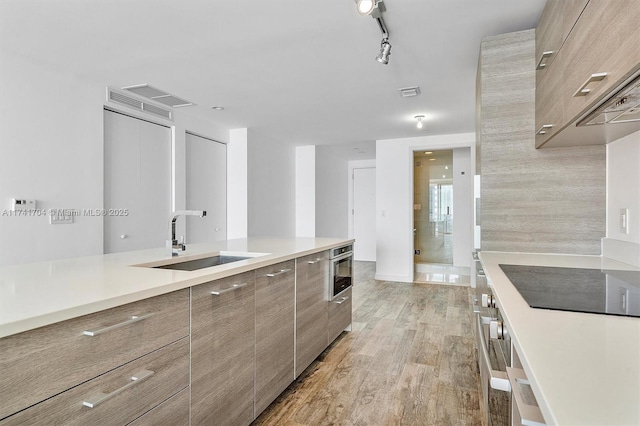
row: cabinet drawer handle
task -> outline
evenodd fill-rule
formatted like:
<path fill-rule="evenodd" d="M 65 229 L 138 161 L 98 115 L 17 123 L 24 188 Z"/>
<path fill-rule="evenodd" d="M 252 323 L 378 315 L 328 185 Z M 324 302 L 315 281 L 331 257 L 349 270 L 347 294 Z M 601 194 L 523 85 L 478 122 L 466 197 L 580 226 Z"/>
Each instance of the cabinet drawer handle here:
<path fill-rule="evenodd" d="M 154 313 L 150 313 L 143 315 L 135 315 L 130 317 L 130 319 L 123 322 L 94 331 L 86 330 L 82 333 L 87 336 L 95 336 L 117 329 L 124 327 L 128 325 L 136 323 L 146 319 L 154 315 Z"/>
<path fill-rule="evenodd" d="M 512 390 L 512 394 L 519 411 L 522 420 L 522 424 L 535 425 L 542 425 L 546 424 L 541 412 L 539 406 L 526 403 L 531 398 L 526 398 L 522 395 L 520 386 L 522 385 L 530 387 L 530 383 L 524 372 L 522 369 L 507 367 L 507 374 L 509 378 Z"/>
<path fill-rule="evenodd" d="M 550 124 L 544 124 L 546 125 L 542 125 L 540 129 L 537 130 L 535 134 L 538 135 L 542 135 L 546 134 L 548 130 L 549 130 L 554 126 Z"/>
<path fill-rule="evenodd" d="M 314 261 L 309 261 L 306 263 L 310 264 L 314 264 L 319 262 L 323 259 L 320 258 L 318 258 Z"/>
<path fill-rule="evenodd" d="M 345 301 L 349 299 L 349 297 L 347 296 L 343 297 L 338 301 L 334 303 L 339 304 L 341 304 L 345 302 Z"/>
<path fill-rule="evenodd" d="M 278 272 L 266 274 L 265 276 L 268 277 L 273 277 L 284 274 L 291 271 L 291 269 L 283 269 Z"/>
<path fill-rule="evenodd" d="M 108 394 L 100 392 L 87 399 L 82 402 L 82 405 L 89 408 L 94 408 L 100 404 L 113 397 L 121 393 L 139 383 L 152 376 L 155 372 L 148 370 L 142 370 L 130 377 L 130 382 L 118 389 Z"/>
<path fill-rule="evenodd" d="M 478 333 L 481 348 L 480 361 L 484 363 L 490 376 L 490 388 L 507 392 L 511 391 L 511 384 L 506 372 L 497 370 L 493 370 L 489 360 L 489 356 L 488 352 L 482 324 L 483 324 L 482 318 L 480 314 L 477 314 L 476 322 L 477 326 L 476 332 Z"/>
<path fill-rule="evenodd" d="M 572 96 L 575 97 L 585 96 L 589 94 L 591 90 L 586 87 L 593 82 L 598 82 L 604 79 L 609 73 L 604 72 L 602 73 L 596 73 L 591 75 L 585 82 Z"/>
<path fill-rule="evenodd" d="M 211 291 L 211 295 L 219 296 L 236 290 L 244 287 L 248 285 L 248 283 L 243 283 L 239 284 L 233 284 L 232 287 L 225 289 L 215 291 Z"/>
<path fill-rule="evenodd" d="M 544 69 L 546 67 L 547 63 L 546 59 L 547 59 L 555 52 L 553 51 L 544 51 L 542 54 L 540 59 L 536 67 L 536 70 Z"/>

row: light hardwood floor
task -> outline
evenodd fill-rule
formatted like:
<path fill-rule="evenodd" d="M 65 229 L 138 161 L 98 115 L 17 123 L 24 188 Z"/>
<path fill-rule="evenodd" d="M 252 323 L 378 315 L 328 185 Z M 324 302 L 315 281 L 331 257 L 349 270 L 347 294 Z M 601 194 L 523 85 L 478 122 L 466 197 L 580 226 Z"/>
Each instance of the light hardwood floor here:
<path fill-rule="evenodd" d="M 469 304 L 471 290 L 467 287 L 420 283 L 416 284 L 394 283 L 373 280 L 374 264 L 369 262 L 355 262 L 355 284 L 353 288 L 353 330 L 349 333 L 343 333 L 288 389 L 255 420 L 254 425 L 302 426 L 321 425 L 482 425 L 479 403 L 478 374 L 474 356 L 473 318 Z"/>

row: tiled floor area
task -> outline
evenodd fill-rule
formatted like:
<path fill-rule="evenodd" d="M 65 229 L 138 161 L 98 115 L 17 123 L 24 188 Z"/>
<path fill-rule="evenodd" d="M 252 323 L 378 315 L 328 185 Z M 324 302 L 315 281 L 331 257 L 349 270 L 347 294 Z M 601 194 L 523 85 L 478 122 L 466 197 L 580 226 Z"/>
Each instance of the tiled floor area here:
<path fill-rule="evenodd" d="M 470 268 L 466 267 L 456 267 L 451 265 L 439 264 L 416 264 L 414 271 L 414 282 L 419 283 L 437 283 L 450 285 L 469 286 L 470 284 Z"/>

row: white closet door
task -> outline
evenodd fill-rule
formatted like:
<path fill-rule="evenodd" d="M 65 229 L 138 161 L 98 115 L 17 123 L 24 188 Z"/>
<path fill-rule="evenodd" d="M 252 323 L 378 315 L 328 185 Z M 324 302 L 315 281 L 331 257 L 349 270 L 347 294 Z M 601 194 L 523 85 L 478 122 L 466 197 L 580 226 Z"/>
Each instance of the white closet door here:
<path fill-rule="evenodd" d="M 203 137 L 187 133 L 186 138 L 186 208 L 190 210 L 206 210 L 207 214 L 204 218 L 187 216 L 187 243 L 209 242 L 222 240 L 226 239 L 227 220 L 226 191 L 227 186 L 226 177 L 226 145 Z"/>
<path fill-rule="evenodd" d="M 171 132 L 169 128 L 121 114 L 104 110 L 104 207 L 106 211 L 104 218 L 104 252 L 109 253 L 163 247 L 168 236 L 168 224 L 171 202 Z"/>

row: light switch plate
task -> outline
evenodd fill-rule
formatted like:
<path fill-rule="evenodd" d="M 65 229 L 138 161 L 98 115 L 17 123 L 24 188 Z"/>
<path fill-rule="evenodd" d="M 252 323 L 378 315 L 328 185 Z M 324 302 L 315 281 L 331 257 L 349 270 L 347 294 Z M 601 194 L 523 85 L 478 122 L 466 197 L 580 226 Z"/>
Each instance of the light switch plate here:
<path fill-rule="evenodd" d="M 56 210 L 51 210 L 49 218 L 49 223 L 53 225 L 56 224 L 73 224 L 73 216 L 69 210 L 66 214 L 65 211 L 66 210 L 58 209 Z"/>
<path fill-rule="evenodd" d="M 623 208 L 621 209 L 620 210 L 620 232 L 625 234 L 629 234 L 629 209 L 627 208 Z"/>

